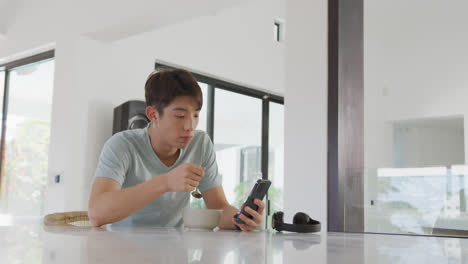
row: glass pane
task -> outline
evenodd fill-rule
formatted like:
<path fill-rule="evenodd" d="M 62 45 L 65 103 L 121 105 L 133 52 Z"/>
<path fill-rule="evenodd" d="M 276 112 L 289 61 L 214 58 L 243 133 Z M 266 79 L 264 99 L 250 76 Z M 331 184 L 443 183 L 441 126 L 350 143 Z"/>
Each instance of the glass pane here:
<path fill-rule="evenodd" d="M 207 131 L 207 97 L 208 85 L 204 83 L 198 82 L 199 85 L 202 91 L 203 97 L 203 103 L 202 108 L 199 115 L 199 122 L 197 128 L 199 130 Z"/>
<path fill-rule="evenodd" d="M 268 218 L 267 222 L 271 224 L 271 217 L 274 212 L 278 211 L 282 211 L 283 205 L 283 194 L 284 172 L 284 106 L 276 103 L 270 103 L 269 132 L 269 160 L 268 173 L 269 179 L 273 182 L 269 190 L 268 195 L 270 203 L 270 215 Z"/>
<path fill-rule="evenodd" d="M 0 202 L 0 213 L 18 216 L 37 216 L 43 214 L 44 200 L 45 195 L 48 164 L 48 149 L 50 137 L 50 125 L 54 70 L 54 60 L 50 60 L 24 66 L 11 70 L 9 81 L 9 94 L 5 153 L 4 174 L 2 178 L 2 190 Z"/>
<path fill-rule="evenodd" d="M 223 187 L 229 202 L 235 206 L 240 207 L 245 200 L 254 182 L 261 177 L 261 131 L 262 101 L 258 99 L 234 93 L 220 89 L 216 89 L 215 95 L 214 142 L 219 171 L 223 176 Z"/>
<path fill-rule="evenodd" d="M 198 82 L 199 85 L 202 91 L 203 97 L 203 103 L 202 108 L 199 115 L 199 122 L 197 128 L 197 130 L 207 131 L 207 108 L 208 108 L 207 104 L 207 100 L 208 86 L 206 83 Z M 205 207 L 203 199 L 197 199 L 191 196 L 190 199 L 190 207 L 193 208 L 203 208 Z"/>
<path fill-rule="evenodd" d="M 466 67 L 468 63 L 467 38 L 460 38 L 466 31 L 467 16 L 463 12 L 468 6 L 464 1 L 451 5 L 438 1 L 425 1 L 425 12 L 414 2 L 377 4 L 373 1 L 364 1 L 364 110 L 364 196 L 364 231 L 369 232 L 434 235 L 468 235 L 468 219 L 466 190 L 468 183 L 466 164 L 468 163 L 465 118 L 467 113 L 466 100 L 468 96 Z M 362 191 L 348 188 L 346 198 L 359 195 Z M 349 171 L 348 175 L 354 175 L 358 172 Z"/>
<path fill-rule="evenodd" d="M 0 71 L 0 123 L 3 118 L 3 108 L 4 92 L 5 74 L 6 74 L 5 71 Z M 0 128 L 1 130 L 1 126 L 0 124 Z"/>

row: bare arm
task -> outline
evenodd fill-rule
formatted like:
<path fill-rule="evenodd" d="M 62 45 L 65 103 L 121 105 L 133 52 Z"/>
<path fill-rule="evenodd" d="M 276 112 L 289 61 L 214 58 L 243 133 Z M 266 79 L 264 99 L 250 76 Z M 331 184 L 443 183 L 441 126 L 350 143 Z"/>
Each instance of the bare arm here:
<path fill-rule="evenodd" d="M 93 226 L 99 226 L 121 220 L 127 217 L 143 207 L 153 200 L 156 199 L 167 191 L 167 184 L 166 175 L 164 174 L 129 188 L 121 189 L 120 184 L 112 179 L 106 178 L 96 178 L 93 184 L 88 206 L 88 215 Z"/>
<path fill-rule="evenodd" d="M 223 212 L 218 224 L 219 228 L 224 229 L 235 229 L 235 227 L 231 220 L 234 215 L 240 210 L 230 205 L 227 200 L 222 186 L 218 186 L 202 193 L 206 205 L 208 209 L 222 209 Z"/>
<path fill-rule="evenodd" d="M 93 226 L 99 226 L 121 220 L 129 216 L 137 211 L 166 192 L 186 192 L 193 191 L 199 184 L 199 182 L 204 175 L 204 168 L 193 164 L 182 164 L 169 172 L 150 179 L 145 182 L 122 190 L 119 183 L 109 178 L 96 178 L 93 184 L 88 206 L 88 215 Z"/>

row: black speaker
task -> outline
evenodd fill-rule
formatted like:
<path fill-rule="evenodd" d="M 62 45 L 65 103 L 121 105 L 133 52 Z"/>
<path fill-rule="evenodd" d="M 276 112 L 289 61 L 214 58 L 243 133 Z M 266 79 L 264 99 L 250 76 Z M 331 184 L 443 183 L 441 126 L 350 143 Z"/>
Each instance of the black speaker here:
<path fill-rule="evenodd" d="M 140 101 L 132 100 L 133 101 L 128 101 L 120 105 L 114 109 L 113 118 L 113 134 L 122 131 L 130 129 L 134 129 L 143 128 L 147 126 L 150 121 L 146 116 L 145 110 L 146 108 L 146 104 L 144 101 Z"/>

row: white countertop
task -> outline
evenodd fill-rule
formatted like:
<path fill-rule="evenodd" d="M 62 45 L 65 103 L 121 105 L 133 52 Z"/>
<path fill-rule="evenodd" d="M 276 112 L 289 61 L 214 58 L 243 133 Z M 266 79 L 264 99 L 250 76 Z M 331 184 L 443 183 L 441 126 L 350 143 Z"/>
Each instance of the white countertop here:
<path fill-rule="evenodd" d="M 124 228 L 114 229 L 63 227 L 45 227 L 37 220 L 12 224 L 8 226 L 0 226 L 0 263 L 98 263 L 102 264 L 113 263 L 257 263 L 400 263 L 468 263 L 468 239 L 410 236 L 342 233 L 316 233 L 308 234 L 278 233 L 271 231 L 245 233 L 234 231 L 210 231 L 156 228 Z"/>

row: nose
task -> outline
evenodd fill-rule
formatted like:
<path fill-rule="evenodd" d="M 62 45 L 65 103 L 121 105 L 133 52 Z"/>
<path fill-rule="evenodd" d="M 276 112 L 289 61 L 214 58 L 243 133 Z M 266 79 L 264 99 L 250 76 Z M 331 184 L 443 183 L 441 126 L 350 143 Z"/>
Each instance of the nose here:
<path fill-rule="evenodd" d="M 197 123 L 197 119 L 193 117 L 188 117 L 190 118 L 187 118 L 184 124 L 184 129 L 188 131 L 192 131 L 196 129 Z"/>

